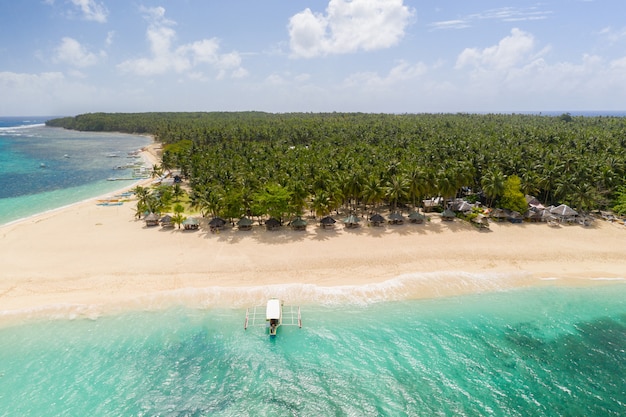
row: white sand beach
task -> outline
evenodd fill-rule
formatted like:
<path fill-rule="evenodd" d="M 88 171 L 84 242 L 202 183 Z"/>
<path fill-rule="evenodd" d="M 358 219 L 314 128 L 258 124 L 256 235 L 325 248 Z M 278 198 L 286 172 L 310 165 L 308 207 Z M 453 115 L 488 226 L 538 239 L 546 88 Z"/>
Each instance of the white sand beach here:
<path fill-rule="evenodd" d="M 103 311 L 128 306 L 143 308 L 170 303 L 193 300 L 195 304 L 231 303 L 237 288 L 267 288 L 276 293 L 281 286 L 300 285 L 298 292 L 290 294 L 301 302 L 309 301 L 303 285 L 330 290 L 352 286 L 363 289 L 378 285 L 379 294 L 395 291 L 391 298 L 433 297 L 538 285 L 596 285 L 626 278 L 626 230 L 625 226 L 597 220 L 590 228 L 577 225 L 550 227 L 544 223 L 532 224 L 491 223 L 490 230 L 480 230 L 464 221 L 442 222 L 437 214 L 429 214 L 430 221 L 425 224 L 388 225 L 380 228 L 363 225 L 357 229 L 345 229 L 339 221 L 334 229 L 322 229 L 311 219 L 306 231 L 283 230 L 272 232 L 256 225 L 251 232 L 228 228 L 215 235 L 205 228 L 195 231 L 146 227 L 143 221 L 134 219 L 135 205 L 132 201 L 119 206 L 98 206 L 94 199 L 0 228 L 0 260 L 2 267 L 0 283 L 0 312 L 6 316 L 85 306 Z M 404 276 L 411 276 L 410 285 L 382 285 Z M 491 277 L 487 280 L 476 279 L 484 276 Z"/>

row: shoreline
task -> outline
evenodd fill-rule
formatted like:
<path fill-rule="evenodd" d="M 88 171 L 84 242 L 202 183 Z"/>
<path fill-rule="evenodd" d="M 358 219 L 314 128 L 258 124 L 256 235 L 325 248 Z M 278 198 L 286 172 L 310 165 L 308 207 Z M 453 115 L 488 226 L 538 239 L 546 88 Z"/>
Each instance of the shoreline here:
<path fill-rule="evenodd" d="M 388 225 L 382 228 L 362 226 L 357 229 L 345 229 L 340 224 L 331 229 L 321 229 L 311 220 L 305 232 L 287 229 L 272 233 L 257 225 L 251 232 L 230 229 L 214 234 L 205 229 L 190 232 L 176 229 L 149 228 L 134 216 L 134 200 L 119 206 L 96 206 L 96 201 L 142 184 L 150 184 L 154 179 L 144 179 L 116 191 L 48 211 L 0 226 L 0 261 L 3 266 L 3 277 L 0 281 L 0 325 L 44 318 L 92 318 L 134 310 L 160 310 L 180 305 L 198 308 L 242 308 L 263 303 L 266 298 L 277 297 L 301 304 L 366 303 L 447 297 L 532 287 L 626 285 L 626 258 L 623 253 L 625 227 L 598 220 L 592 226 L 568 225 L 552 228 L 544 224 L 491 223 L 489 230 L 479 230 L 464 221 L 442 222 L 437 214 L 428 214 L 431 220 L 425 224 Z M 141 150 L 147 165 L 158 164 L 158 144 L 154 141 Z"/>
<path fill-rule="evenodd" d="M 36 221 L 39 217 L 43 217 L 49 215 L 83 204 L 89 203 L 98 200 L 105 199 L 113 195 L 127 191 L 139 185 L 146 185 L 151 183 L 154 179 L 141 179 L 141 178 L 131 184 L 93 197 L 91 197 L 62 206 L 50 209 L 24 217 L 0 224 L 0 233 L 3 228 L 18 224 L 23 222 Z M 156 143 L 151 135 L 143 135 L 150 138 L 154 142 L 140 149 L 140 155 L 143 159 L 146 166 L 157 164 L 160 162 L 156 153 L 156 146 L 161 146 Z"/>
<path fill-rule="evenodd" d="M 142 220 L 134 219 L 134 202 L 112 207 L 98 206 L 93 199 L 24 222 L 0 227 L 0 240 L 4 249 L 0 254 L 5 276 L 0 282 L 0 323 L 45 318 L 94 318 L 126 311 L 161 310 L 181 305 L 194 308 L 242 308 L 263 303 L 265 299 L 276 296 L 300 304 L 369 303 L 447 297 L 532 287 L 626 285 L 626 259 L 621 250 L 626 228 L 598 220 L 591 228 L 575 225 L 552 228 L 544 224 L 524 224 L 492 223 L 490 231 L 480 231 L 465 221 L 441 222 L 436 215 L 430 215 L 432 221 L 422 225 L 409 224 L 379 228 L 363 226 L 355 231 L 338 227 L 326 230 L 312 224 L 303 232 L 288 230 L 269 232 L 258 226 L 249 232 L 227 229 L 216 235 L 204 229 L 192 232 L 175 229 L 147 228 Z"/>

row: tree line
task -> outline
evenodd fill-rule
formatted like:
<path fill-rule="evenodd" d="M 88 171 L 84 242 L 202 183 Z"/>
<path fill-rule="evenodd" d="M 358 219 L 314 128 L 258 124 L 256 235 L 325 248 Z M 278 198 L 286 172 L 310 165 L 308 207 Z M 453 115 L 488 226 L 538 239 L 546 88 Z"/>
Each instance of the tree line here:
<path fill-rule="evenodd" d="M 546 205 L 565 203 L 582 212 L 626 206 L 626 117 L 549 116 L 514 114 L 403 114 L 310 113 L 215 112 L 211 113 L 97 113 L 49 121 L 47 125 L 87 131 L 114 131 L 151 134 L 164 145 L 162 169 L 180 169 L 190 184 L 190 202 L 204 213 L 233 218 L 249 215 L 269 215 L 282 219 L 310 210 L 320 216 L 342 208 L 349 210 L 365 207 L 371 210 L 382 204 L 394 207 L 418 207 L 422 199 L 432 197 L 452 198 L 461 195 L 480 200 L 490 206 L 521 210 L 519 195 L 534 195 Z"/>

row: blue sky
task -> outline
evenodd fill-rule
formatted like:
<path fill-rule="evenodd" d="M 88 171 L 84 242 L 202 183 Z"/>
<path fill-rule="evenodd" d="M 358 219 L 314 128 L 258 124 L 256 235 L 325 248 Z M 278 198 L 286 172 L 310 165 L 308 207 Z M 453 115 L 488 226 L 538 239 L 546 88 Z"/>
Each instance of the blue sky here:
<path fill-rule="evenodd" d="M 623 16 L 623 0 L 559 0 L 538 2 L 514 0 L 451 0 L 438 2 L 411 0 L 144 0 L 4 0 L 0 6 L 0 115 L 71 115 L 89 112 L 196 111 L 230 111 L 253 110 L 276 112 L 486 112 L 626 110 L 626 20 Z"/>

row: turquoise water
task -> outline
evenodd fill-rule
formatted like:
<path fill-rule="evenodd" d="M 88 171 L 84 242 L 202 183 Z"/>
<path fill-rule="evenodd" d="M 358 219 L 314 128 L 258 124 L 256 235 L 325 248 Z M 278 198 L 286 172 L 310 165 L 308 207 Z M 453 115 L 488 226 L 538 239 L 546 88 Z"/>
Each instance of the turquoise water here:
<path fill-rule="evenodd" d="M 57 128 L 48 128 L 43 125 L 45 118 L 0 118 L 0 225 L 46 211 L 64 206 L 114 191 L 132 184 L 132 181 L 106 181 L 112 177 L 130 177 L 133 170 L 122 170 L 113 168 L 131 163 L 131 159 L 127 158 L 127 154 L 149 144 L 151 140 L 147 137 L 112 133 L 91 133 L 70 131 Z"/>
<path fill-rule="evenodd" d="M 93 319 L 45 320 L 0 328 L 0 416 L 245 416 L 620 416 L 626 409 L 626 284 L 620 283 L 584 288 L 549 287 L 427 300 L 352 304 L 302 305 L 303 328 L 282 327 L 271 340 L 262 328 L 243 329 L 244 309 L 200 309 L 178 308 L 162 311 L 125 313 Z"/>

